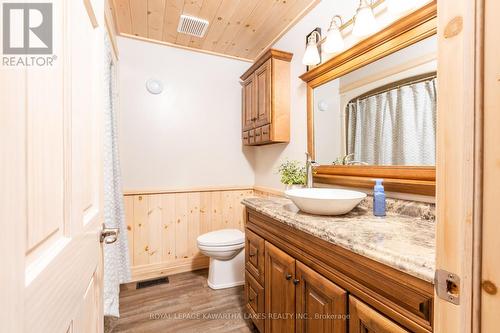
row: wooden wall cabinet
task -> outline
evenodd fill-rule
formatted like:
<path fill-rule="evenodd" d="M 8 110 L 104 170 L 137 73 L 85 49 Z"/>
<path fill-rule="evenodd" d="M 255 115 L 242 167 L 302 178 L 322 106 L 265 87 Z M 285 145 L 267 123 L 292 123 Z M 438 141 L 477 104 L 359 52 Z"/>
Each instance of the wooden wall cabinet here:
<path fill-rule="evenodd" d="M 251 209 L 246 208 L 246 309 L 260 333 L 372 333 L 428 333 L 432 332 L 433 287 L 431 283 L 416 278 L 295 229 Z"/>
<path fill-rule="evenodd" d="M 290 53 L 271 49 L 260 58 L 241 76 L 242 94 L 242 141 L 244 145 L 260 145 L 283 142 L 289 142 L 290 134 L 290 62 L 293 55 Z"/>

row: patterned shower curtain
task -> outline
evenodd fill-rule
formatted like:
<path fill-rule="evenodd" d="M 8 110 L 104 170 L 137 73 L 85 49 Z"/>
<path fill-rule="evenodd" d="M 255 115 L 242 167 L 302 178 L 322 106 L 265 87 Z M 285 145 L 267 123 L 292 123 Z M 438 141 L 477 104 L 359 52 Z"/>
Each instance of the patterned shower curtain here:
<path fill-rule="evenodd" d="M 372 165 L 435 165 L 436 135 L 436 77 L 426 81 L 410 84 L 371 96 L 349 102 L 346 108 L 347 142 L 347 154 L 353 154 L 354 161 L 363 162 Z"/>
<path fill-rule="evenodd" d="M 128 251 L 127 231 L 125 221 L 119 159 L 119 155 L 116 118 L 117 94 L 116 68 L 112 60 L 111 47 L 109 37 L 105 33 L 105 70 L 104 85 L 105 89 L 104 132 L 104 222 L 106 227 L 119 228 L 119 235 L 117 241 L 112 244 L 104 244 L 104 315 L 119 317 L 119 297 L 120 283 L 124 283 L 130 281 L 130 267 Z"/>

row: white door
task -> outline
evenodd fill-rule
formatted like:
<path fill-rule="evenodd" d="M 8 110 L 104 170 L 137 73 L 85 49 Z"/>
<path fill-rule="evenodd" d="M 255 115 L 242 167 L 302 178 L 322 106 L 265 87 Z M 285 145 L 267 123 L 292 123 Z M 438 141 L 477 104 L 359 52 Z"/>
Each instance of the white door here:
<path fill-rule="evenodd" d="M 0 68 L 0 140 L 1 156 L 0 269 L 0 332 L 33 332 L 42 333 L 75 332 L 90 333 L 103 331 L 102 286 L 102 246 L 99 239 L 103 219 L 102 176 L 102 138 L 104 34 L 103 0 L 75 0 L 69 1 L 53 0 L 53 33 L 55 61 L 52 67 Z"/>

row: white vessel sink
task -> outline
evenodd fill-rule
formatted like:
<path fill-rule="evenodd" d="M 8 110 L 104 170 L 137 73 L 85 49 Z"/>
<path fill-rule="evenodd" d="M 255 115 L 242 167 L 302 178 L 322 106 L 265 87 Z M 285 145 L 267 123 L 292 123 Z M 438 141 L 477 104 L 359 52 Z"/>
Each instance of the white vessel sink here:
<path fill-rule="evenodd" d="M 366 196 L 366 194 L 362 192 L 339 189 L 317 188 L 302 188 L 300 189 L 292 189 L 285 192 L 286 197 L 292 200 L 297 207 L 302 211 L 307 213 L 319 215 L 342 215 L 349 212 L 357 206 Z"/>

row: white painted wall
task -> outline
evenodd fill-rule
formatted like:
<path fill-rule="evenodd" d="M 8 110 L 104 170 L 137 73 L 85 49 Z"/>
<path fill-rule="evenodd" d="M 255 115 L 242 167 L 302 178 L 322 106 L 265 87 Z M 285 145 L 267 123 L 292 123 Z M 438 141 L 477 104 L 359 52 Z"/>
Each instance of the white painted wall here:
<path fill-rule="evenodd" d="M 251 148 L 241 148 L 241 88 L 238 77 L 249 67 L 250 63 L 124 38 L 118 38 L 120 57 L 119 75 L 120 91 L 120 150 L 124 190 L 169 189 L 191 187 L 249 185 L 254 185 L 254 172 L 251 165 L 253 153 Z M 152 77 L 160 79 L 164 84 L 164 92 L 159 95 L 152 95 L 145 90 L 145 81 Z"/>
<path fill-rule="evenodd" d="M 307 149 L 306 84 L 298 77 L 305 72 L 306 68 L 301 62 L 305 49 L 305 36 L 316 27 L 321 27 L 324 36 L 328 28 L 332 15 L 339 14 L 346 21 L 353 16 L 360 1 L 354 0 L 323 0 L 306 15 L 279 40 L 274 44 L 274 48 L 294 53 L 291 65 L 291 139 L 289 144 L 279 144 L 255 148 L 255 179 L 256 185 L 278 189 L 284 189 L 284 185 L 280 183 L 276 170 L 281 162 L 287 159 L 305 161 L 305 153 Z M 386 10 L 382 4 L 376 12 L 380 28 L 388 25 L 399 18 Z M 347 28 L 347 35 L 345 39 L 347 48 L 355 44 L 358 40 L 353 37 Z M 423 4 L 426 0 L 410 0 Z M 332 55 L 323 55 L 325 60 Z"/>

